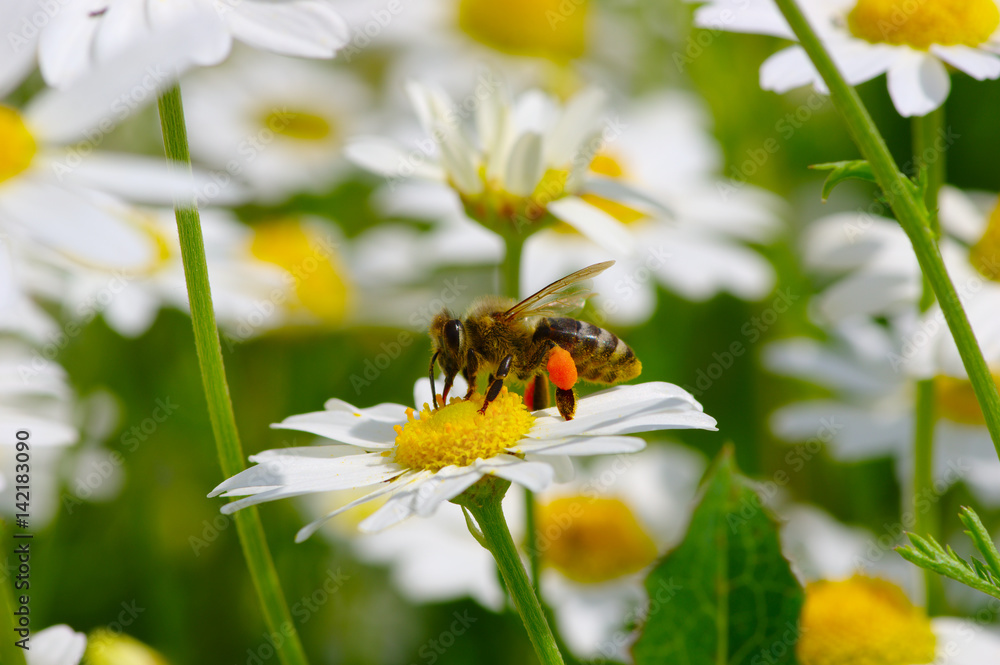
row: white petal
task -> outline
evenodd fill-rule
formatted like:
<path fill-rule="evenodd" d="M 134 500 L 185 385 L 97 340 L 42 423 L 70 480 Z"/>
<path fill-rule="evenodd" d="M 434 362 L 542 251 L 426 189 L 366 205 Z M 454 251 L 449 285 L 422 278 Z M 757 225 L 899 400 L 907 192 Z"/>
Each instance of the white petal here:
<path fill-rule="evenodd" d="M 696 26 L 731 32 L 767 35 L 792 40 L 797 38 L 775 5 L 771 3 L 759 3 L 755 5 L 751 3 L 732 4 L 710 3 L 697 8 L 694 15 L 694 22 Z"/>
<path fill-rule="evenodd" d="M 510 192 L 519 196 L 527 196 L 532 193 L 540 180 L 543 172 L 542 151 L 542 143 L 541 136 L 536 133 L 531 132 L 521 135 L 511 150 L 504 178 L 506 189 Z"/>
<path fill-rule="evenodd" d="M 245 507 L 273 500 L 317 492 L 365 487 L 392 480 L 407 470 L 376 453 L 364 453 L 326 459 L 293 455 L 273 456 L 225 481 L 215 488 L 208 496 L 243 496 L 246 497 L 224 505 L 220 510 L 225 514 L 230 514 Z"/>
<path fill-rule="evenodd" d="M 549 203 L 547 207 L 549 212 L 616 256 L 628 256 L 635 251 L 632 237 L 626 226 L 610 215 L 594 207 L 577 197 L 568 196 Z"/>
<path fill-rule="evenodd" d="M 889 93 L 898 112 L 905 117 L 922 116 L 938 108 L 946 99 L 950 90 L 950 79 L 946 69 L 938 59 L 931 55 L 906 51 L 902 51 L 897 61 L 887 72 L 887 78 Z"/>
<path fill-rule="evenodd" d="M 344 443 L 365 448 L 378 449 L 389 448 L 394 444 L 396 433 L 393 428 L 406 422 L 405 407 L 401 405 L 384 404 L 364 409 L 359 409 L 339 400 L 331 400 L 327 402 L 325 411 L 290 416 L 280 423 L 271 426 L 277 429 L 292 429 L 312 433 Z"/>
<path fill-rule="evenodd" d="M 477 462 L 476 467 L 481 470 L 520 485 L 534 492 L 540 492 L 550 485 L 555 475 L 555 470 L 553 466 L 543 461 L 527 461 L 516 458 L 499 457 L 491 460 Z"/>
<path fill-rule="evenodd" d="M 537 455 L 526 451 L 524 461 L 541 461 L 553 468 L 554 472 L 553 481 L 557 483 L 566 483 L 572 480 L 576 476 L 573 460 L 570 456 L 554 454 Z"/>
<path fill-rule="evenodd" d="M 482 472 L 470 467 L 446 467 L 437 472 L 424 477 L 418 482 L 412 483 L 407 489 L 395 494 L 377 511 L 359 525 L 360 530 L 366 532 L 375 532 L 393 525 L 413 515 L 431 515 L 441 503 L 459 495 L 483 476 Z"/>
<path fill-rule="evenodd" d="M 66 624 L 58 624 L 39 631 L 32 636 L 30 644 L 31 649 L 25 653 L 27 665 L 77 665 L 82 658 L 86 647 L 87 640 L 85 635 L 75 631 Z"/>
<path fill-rule="evenodd" d="M 577 403 L 577 415 L 573 420 L 564 421 L 554 407 L 536 413 L 536 420 L 528 435 L 530 439 L 545 440 L 582 435 L 591 436 L 620 435 L 660 429 L 715 429 L 715 420 L 702 412 L 700 404 L 687 392 L 672 384 L 661 382 L 650 382 L 642 384 L 617 386 L 585 397 Z"/>
<path fill-rule="evenodd" d="M 982 237 L 985 232 L 989 218 L 989 212 L 984 212 L 967 193 L 957 188 L 949 186 L 943 186 L 939 194 L 939 216 L 942 227 L 951 234 L 968 244 L 973 245 Z M 996 203 L 996 197 L 994 193 L 989 196 L 991 206 Z"/>
<path fill-rule="evenodd" d="M 600 89 L 591 87 L 583 90 L 570 99 L 553 129 L 548 134 L 545 146 L 545 164 L 552 166 L 566 166 L 576 157 L 586 138 L 597 129 L 606 98 L 605 93 Z"/>
<path fill-rule="evenodd" d="M 287 55 L 318 58 L 330 58 L 348 42 L 350 36 L 346 24 L 329 3 L 322 0 L 292 0 L 285 2 L 246 0 L 232 6 L 225 16 L 234 36 L 238 39 L 254 47 Z"/>
<path fill-rule="evenodd" d="M 30 72 L 34 64 L 39 30 L 31 21 L 31 15 L 39 9 L 35 0 L 7 0 L 0 9 L 0 26 L 3 30 L 9 50 L 4 50 L 0 59 L 0 99 L 4 98 L 11 91 L 19 85 Z"/>
<path fill-rule="evenodd" d="M 977 665 L 1000 662 L 1000 637 L 992 627 L 972 620 L 949 617 L 936 617 L 931 620 L 932 629 L 937 638 L 938 664 L 943 665 Z"/>
<path fill-rule="evenodd" d="M 529 440 L 516 444 L 509 449 L 513 451 L 545 456 L 550 455 L 580 456 L 616 454 L 637 452 L 644 449 L 646 445 L 645 441 L 639 437 L 623 436 L 577 436 L 559 439 Z"/>
<path fill-rule="evenodd" d="M 772 431 L 780 438 L 791 442 L 814 441 L 818 439 L 826 444 L 832 457 L 838 461 L 849 462 L 898 455 L 907 448 L 910 438 L 911 427 L 909 414 L 902 414 L 874 412 L 830 400 L 812 400 L 795 403 L 782 408 L 773 413 L 770 419 Z"/>
<path fill-rule="evenodd" d="M 392 482 L 385 484 L 377 489 L 334 510 L 311 522 L 303 527 L 296 533 L 295 542 L 302 543 L 318 530 L 321 526 L 334 517 L 350 509 L 400 489 L 420 480 L 420 474 L 403 473 Z"/>
<path fill-rule="evenodd" d="M 436 159 L 416 149 L 408 152 L 395 141 L 379 137 L 359 137 L 347 143 L 344 149 L 346 157 L 358 166 L 388 178 L 407 178 L 413 176 L 438 181 L 445 181 L 445 174 L 436 163 Z"/>
<path fill-rule="evenodd" d="M 217 39 L 217 30 L 211 24 L 201 21 L 185 22 L 156 33 L 141 43 L 130 47 L 109 62 L 101 64 L 62 90 L 46 89 L 34 97 L 26 108 L 25 116 L 36 135 L 49 143 L 64 143 L 85 140 L 92 146 L 99 141 L 120 121 L 137 109 L 156 100 L 158 94 L 174 83 L 180 72 L 193 64 L 189 53 L 198 51 L 205 42 Z"/>
<path fill-rule="evenodd" d="M 947 63 L 980 81 L 1000 77 L 1000 58 L 995 54 L 962 45 L 947 46 L 933 45 L 930 50 Z"/>
<path fill-rule="evenodd" d="M 760 71 L 760 84 L 761 88 L 781 93 L 818 81 L 819 76 L 805 52 L 800 46 L 793 46 L 785 49 L 771 56 L 762 65 Z"/>
<path fill-rule="evenodd" d="M 840 321 L 857 314 L 875 315 L 888 313 L 897 309 L 902 305 L 914 303 L 919 299 L 921 286 L 916 276 L 863 271 L 852 274 L 827 288 L 817 299 L 817 307 L 823 318 L 829 321 Z"/>

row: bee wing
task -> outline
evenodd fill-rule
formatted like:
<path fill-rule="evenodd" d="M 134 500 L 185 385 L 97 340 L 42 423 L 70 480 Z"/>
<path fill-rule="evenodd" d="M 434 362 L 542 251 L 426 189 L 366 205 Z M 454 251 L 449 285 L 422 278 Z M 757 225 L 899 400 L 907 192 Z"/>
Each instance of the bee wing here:
<path fill-rule="evenodd" d="M 606 261 L 585 268 L 571 274 L 547 286 L 515 305 L 504 313 L 504 319 L 509 320 L 537 316 L 559 314 L 571 311 L 581 306 L 594 293 L 579 283 L 601 273 L 613 265 L 615 261 Z"/>

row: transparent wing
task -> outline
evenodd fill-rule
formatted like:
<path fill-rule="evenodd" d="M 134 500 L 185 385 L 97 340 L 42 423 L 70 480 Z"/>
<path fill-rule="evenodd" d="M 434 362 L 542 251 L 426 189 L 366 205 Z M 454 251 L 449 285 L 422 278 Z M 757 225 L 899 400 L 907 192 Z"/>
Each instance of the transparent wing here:
<path fill-rule="evenodd" d="M 505 312 L 503 317 L 507 320 L 537 316 L 549 316 L 569 312 L 583 305 L 586 299 L 594 294 L 582 282 L 596 276 L 612 266 L 616 261 L 607 261 L 592 265 L 571 274 L 547 286 L 523 300 Z"/>

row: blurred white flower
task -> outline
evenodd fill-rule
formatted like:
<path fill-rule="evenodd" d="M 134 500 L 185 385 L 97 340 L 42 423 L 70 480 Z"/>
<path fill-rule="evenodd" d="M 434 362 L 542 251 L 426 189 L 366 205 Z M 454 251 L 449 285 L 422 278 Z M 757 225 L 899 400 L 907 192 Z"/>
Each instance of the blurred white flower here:
<path fill-rule="evenodd" d="M 580 399 L 575 420 L 564 421 L 553 408 L 530 413 L 518 396 L 504 389 L 483 416 L 477 413 L 484 398 L 480 395 L 432 411 L 427 405 L 418 413 L 399 404 L 385 404 L 361 410 L 339 399 L 328 400 L 325 411 L 289 417 L 276 427 L 307 432 L 332 439 L 339 444 L 269 450 L 250 458 L 258 464 L 221 483 L 209 496 L 243 497 L 222 507 L 224 514 L 270 500 L 315 493 L 377 486 L 373 491 L 311 522 L 297 533 L 298 542 L 310 536 L 327 520 L 350 508 L 389 495 L 384 504 L 358 526 L 363 531 L 379 531 L 414 515 L 427 516 L 486 476 L 496 476 L 540 492 L 552 481 L 558 467 L 565 467 L 565 456 L 612 454 L 642 450 L 646 444 L 639 438 L 619 435 L 663 429 L 714 429 L 715 422 L 688 393 L 670 384 L 656 382 L 617 386 Z M 344 453 L 346 445 L 360 452 Z"/>
<path fill-rule="evenodd" d="M 846 527 L 819 510 L 801 508 L 794 511 L 792 519 L 783 529 L 786 551 L 794 569 L 811 571 L 806 577 L 806 598 L 801 617 L 796 653 L 800 665 L 843 664 L 863 662 L 930 663 L 937 665 L 976 665 L 1000 660 L 1000 635 L 980 621 L 950 617 L 928 617 L 925 611 L 914 605 L 904 590 L 910 587 L 898 576 L 912 577 L 917 571 L 911 566 L 907 569 L 892 565 L 888 559 L 903 563 L 890 548 L 898 542 L 899 533 L 877 536 L 863 529 Z M 787 546 L 788 540 L 797 544 L 791 551 Z"/>
<path fill-rule="evenodd" d="M 779 199 L 762 190 L 717 176 L 722 164 L 721 150 L 707 128 L 708 112 L 693 96 L 681 92 L 659 93 L 635 100 L 622 116 L 623 133 L 608 141 L 589 166 L 593 192 L 581 196 L 585 201 L 606 211 L 624 224 L 638 251 L 595 279 L 595 306 L 612 321 L 628 324 L 641 323 L 655 311 L 657 282 L 689 300 L 704 301 L 724 291 L 745 299 L 760 299 L 769 293 L 775 284 L 775 271 L 765 258 L 743 243 L 769 243 L 781 229 Z M 607 259 L 608 247 L 592 241 L 559 224 L 534 235 L 527 241 L 522 269 L 522 290 L 527 294 L 586 263 Z M 621 183 L 656 201 L 664 212 L 643 213 L 615 203 L 613 191 Z"/>
<path fill-rule="evenodd" d="M 328 0 L 237 0 L 222 2 L 211 0 L 191 0 L 183 2 L 162 2 L 158 0 L 82 0 L 62 7 L 51 18 L 39 37 L 38 58 L 43 77 L 52 86 L 63 87 L 76 81 L 102 64 L 119 57 L 134 47 L 157 39 L 165 32 L 180 28 L 198 34 L 184 47 L 183 56 L 195 65 L 217 65 L 228 55 L 234 39 L 256 48 L 287 55 L 331 59 L 348 38 L 346 25 Z"/>
<path fill-rule="evenodd" d="M 827 343 L 800 337 L 772 343 L 764 350 L 763 363 L 770 371 L 821 386 L 831 391 L 831 397 L 793 402 L 778 409 L 770 418 L 771 428 L 779 438 L 808 447 L 795 459 L 808 460 L 824 447 L 837 461 L 849 462 L 882 457 L 894 457 L 898 479 L 908 496 L 912 477 L 914 381 L 919 378 L 934 378 L 937 409 L 935 427 L 934 491 L 940 493 L 956 481 L 964 481 L 980 500 L 990 506 L 1000 505 L 1000 466 L 975 397 L 959 363 L 945 362 L 941 348 L 949 339 L 943 319 L 909 317 L 907 321 L 898 316 L 887 327 L 860 318 L 843 323 L 831 331 L 832 339 Z M 1000 336 L 995 335 L 990 348 L 998 351 L 986 358 L 995 366 L 1000 366 Z M 973 325 L 979 334 L 985 329 L 974 318 Z"/>
<path fill-rule="evenodd" d="M 210 167 L 226 171 L 229 177 L 245 179 L 251 186 L 253 194 L 260 199 L 271 200 L 302 190 L 319 191 L 336 183 L 350 168 L 341 152 L 345 137 L 359 132 L 371 112 L 370 93 L 364 82 L 347 69 L 306 61 L 245 50 L 238 53 L 225 64 L 217 68 L 198 70 L 183 80 L 183 85 L 192 155 Z"/>
<path fill-rule="evenodd" d="M 412 176 L 449 186 L 457 195 L 468 216 L 501 235 L 526 236 L 551 219 L 561 220 L 605 248 L 614 256 L 628 255 L 635 250 L 625 226 L 605 209 L 582 198 L 595 184 L 588 174 L 590 163 L 606 143 L 615 139 L 624 129 L 615 119 L 604 114 L 604 93 L 594 88 L 583 89 L 563 106 L 542 91 L 531 90 L 512 102 L 506 99 L 502 83 L 489 72 L 482 74 L 476 90 L 457 104 L 442 89 L 412 82 L 406 87 L 426 135 L 408 150 L 391 140 L 376 137 L 358 138 L 348 143 L 347 155 L 358 164 L 386 177 L 393 188 Z M 600 196 L 626 208 L 647 211 L 659 208 L 657 202 L 618 183 L 600 183 Z M 475 140 L 468 135 L 465 123 L 474 120 L 477 130 Z"/>
<path fill-rule="evenodd" d="M 67 625 L 59 624 L 48 627 L 33 634 L 30 638 L 30 649 L 24 652 L 27 665 L 77 665 L 83 657 L 87 646 L 87 637 L 82 633 L 77 632 Z"/>
<path fill-rule="evenodd" d="M 970 0 L 963 2 L 932 0 L 903 4 L 878 0 L 803 0 L 799 5 L 848 83 L 855 85 L 886 73 L 889 93 L 898 112 L 904 116 L 922 116 L 938 108 L 948 96 L 950 83 L 947 67 L 951 66 L 979 80 L 996 79 L 1000 74 L 1000 10 L 995 0 Z M 711 0 L 695 12 L 695 24 L 717 30 L 763 34 L 796 40 L 794 35 L 773 0 Z M 782 92 L 811 83 L 817 91 L 826 94 L 825 85 L 801 46 L 792 46 L 772 56 L 761 66 L 760 79 L 762 88 Z"/>
<path fill-rule="evenodd" d="M 804 237 L 803 248 L 806 265 L 826 277 L 834 277 L 836 281 L 826 287 L 816 299 L 817 313 L 826 320 L 837 321 L 853 315 L 890 315 L 915 311 L 922 292 L 922 275 L 909 239 L 896 221 L 868 214 L 856 213 L 839 213 L 816 221 L 809 226 Z M 988 280 L 1000 280 L 1000 214 L 996 205 L 997 195 L 980 192 L 967 192 L 948 186 L 941 188 L 939 203 L 939 219 L 942 227 L 941 252 L 960 297 L 968 305 L 981 298 L 989 300 L 996 285 L 984 284 Z"/>

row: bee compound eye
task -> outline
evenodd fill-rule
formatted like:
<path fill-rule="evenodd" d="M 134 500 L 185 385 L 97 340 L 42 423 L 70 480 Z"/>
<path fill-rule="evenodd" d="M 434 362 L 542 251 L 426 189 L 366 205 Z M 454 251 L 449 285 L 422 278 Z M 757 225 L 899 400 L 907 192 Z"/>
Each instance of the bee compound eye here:
<path fill-rule="evenodd" d="M 457 350 L 461 349 L 462 333 L 462 326 L 460 320 L 454 319 L 447 322 L 444 327 L 445 340 L 450 349 Z"/>

